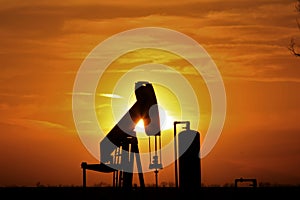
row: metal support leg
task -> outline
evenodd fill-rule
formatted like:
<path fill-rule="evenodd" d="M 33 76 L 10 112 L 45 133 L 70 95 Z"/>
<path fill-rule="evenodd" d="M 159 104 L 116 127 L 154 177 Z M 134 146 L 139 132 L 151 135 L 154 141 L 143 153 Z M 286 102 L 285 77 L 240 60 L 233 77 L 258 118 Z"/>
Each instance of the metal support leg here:
<path fill-rule="evenodd" d="M 86 188 L 86 169 L 87 163 L 83 162 L 81 165 L 81 166 L 83 170 L 83 186 L 82 184 L 83 188 Z"/>

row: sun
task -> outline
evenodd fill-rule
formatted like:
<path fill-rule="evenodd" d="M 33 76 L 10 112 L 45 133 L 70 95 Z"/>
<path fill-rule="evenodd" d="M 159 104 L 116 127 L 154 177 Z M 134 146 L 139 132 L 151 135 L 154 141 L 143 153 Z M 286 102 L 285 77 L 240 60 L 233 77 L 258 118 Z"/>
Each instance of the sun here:
<path fill-rule="evenodd" d="M 135 129 L 137 130 L 144 129 L 144 123 L 143 119 L 140 119 L 138 123 L 136 125 Z"/>
<path fill-rule="evenodd" d="M 201 128 L 205 129 L 209 121 L 210 106 L 205 106 L 201 108 L 207 115 L 200 115 L 199 105 L 209 105 L 210 99 L 206 86 L 201 77 L 197 75 L 197 79 L 195 78 L 196 70 L 187 72 L 183 69 L 194 69 L 189 63 L 179 56 L 166 51 L 150 49 L 143 49 L 130 52 L 114 61 L 107 69 L 99 81 L 96 92 L 100 95 L 95 96 L 96 113 L 99 125 L 105 133 L 108 133 L 118 122 L 122 117 L 132 106 L 136 101 L 136 97 L 134 91 L 135 82 L 142 81 L 146 81 L 152 83 L 160 110 L 161 122 L 161 131 L 171 130 L 173 126 L 173 121 L 187 120 L 191 120 L 191 126 L 196 128 L 200 127 L 201 120 Z M 144 132 L 143 122 L 141 120 L 136 127 L 137 132 Z M 194 94 L 193 91 L 201 91 Z"/>
<path fill-rule="evenodd" d="M 172 116 L 168 115 L 167 111 L 164 110 L 162 106 L 158 106 L 159 110 L 160 124 L 161 131 L 168 130 L 173 128 L 173 124 L 174 120 Z M 138 133 L 143 133 L 145 132 L 144 123 L 143 119 L 140 119 L 138 123 L 136 124 L 135 131 Z"/>

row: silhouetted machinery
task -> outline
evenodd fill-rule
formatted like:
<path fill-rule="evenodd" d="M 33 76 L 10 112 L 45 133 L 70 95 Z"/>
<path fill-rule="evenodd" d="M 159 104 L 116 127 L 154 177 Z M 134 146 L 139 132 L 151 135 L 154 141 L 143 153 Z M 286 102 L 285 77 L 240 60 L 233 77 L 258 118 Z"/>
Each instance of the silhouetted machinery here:
<path fill-rule="evenodd" d="M 190 121 L 174 121 L 174 142 L 175 164 L 175 186 L 185 190 L 190 190 L 199 189 L 201 186 L 201 171 L 200 148 L 200 133 L 196 131 L 190 129 Z M 178 135 L 178 149 L 177 146 L 177 125 L 184 124 L 183 130 Z M 179 163 L 179 183 L 178 180 L 178 161 Z M 179 159 L 177 154 L 177 153 L 179 153 Z"/>
<path fill-rule="evenodd" d="M 253 183 L 248 185 L 248 186 L 253 187 L 257 187 L 257 180 L 254 178 L 242 178 L 242 177 L 238 179 L 235 179 L 235 187 L 239 187 L 239 184 L 238 183 L 248 182 Z"/>
<path fill-rule="evenodd" d="M 82 162 L 81 166 L 83 169 L 83 177 L 84 181 L 82 185 L 86 186 L 86 169 L 100 172 L 113 173 L 113 186 L 115 187 L 132 188 L 134 160 L 135 155 L 140 185 L 140 187 L 145 187 L 142 169 L 139 152 L 138 141 L 136 135 L 135 128 L 138 122 L 142 119 L 144 123 L 145 132 L 149 138 L 149 150 L 151 146 L 151 141 L 150 137 L 154 137 L 154 154 L 148 168 L 155 170 L 156 180 L 156 187 L 157 185 L 157 177 L 158 169 L 162 169 L 161 159 L 161 155 L 158 154 L 158 149 L 161 149 L 161 141 L 160 120 L 156 96 L 152 84 L 145 81 L 135 82 L 135 91 L 136 101 L 132 107 L 129 110 L 112 129 L 100 143 L 100 164 L 87 164 L 86 162 Z M 151 151 L 149 151 L 150 157 L 151 160 Z"/>
<path fill-rule="evenodd" d="M 112 129 L 100 143 L 100 164 L 88 164 L 82 161 L 81 166 L 83 170 L 83 186 L 86 187 L 86 170 L 91 170 L 100 172 L 113 173 L 113 187 L 132 188 L 134 160 L 134 156 L 136 161 L 139 179 L 141 188 L 145 186 L 139 152 L 138 141 L 136 135 L 135 128 L 138 122 L 143 118 L 145 132 L 149 138 L 149 152 L 150 160 L 149 169 L 154 169 L 156 181 L 156 188 L 158 185 L 158 179 L 157 174 L 159 169 L 162 169 L 161 154 L 161 140 L 160 119 L 156 96 L 152 84 L 144 81 L 135 82 L 135 88 L 136 102 Z M 177 188 L 188 189 L 196 189 L 201 187 L 201 180 L 200 145 L 200 136 L 199 132 L 190 129 L 190 121 L 174 121 L 174 141 L 175 163 L 175 183 Z M 177 133 L 176 129 L 179 124 L 186 125 L 182 128 L 185 129 L 178 134 L 178 145 L 177 142 Z M 152 157 L 151 145 L 151 141 L 150 137 L 154 137 L 154 154 Z M 179 175 L 179 183 L 178 180 L 178 173 Z"/>

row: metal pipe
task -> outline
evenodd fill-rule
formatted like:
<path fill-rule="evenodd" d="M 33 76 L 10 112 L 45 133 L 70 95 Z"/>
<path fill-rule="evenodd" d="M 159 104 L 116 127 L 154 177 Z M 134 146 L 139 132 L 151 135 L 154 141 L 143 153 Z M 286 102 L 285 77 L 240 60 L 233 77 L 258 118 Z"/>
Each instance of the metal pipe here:
<path fill-rule="evenodd" d="M 151 139 L 149 135 L 148 140 L 149 154 L 149 163 L 151 163 L 151 157 L 152 159 L 151 150 Z"/>
<path fill-rule="evenodd" d="M 174 157 L 175 161 L 174 165 L 175 171 L 175 187 L 178 188 L 178 161 L 177 156 L 178 158 L 177 153 L 177 143 L 176 132 L 177 134 L 176 128 L 177 124 L 186 124 L 186 127 L 183 127 L 187 130 L 190 130 L 190 122 L 188 121 L 174 121 Z"/>
<path fill-rule="evenodd" d="M 176 131 L 176 124 L 178 123 L 174 122 L 174 154 L 175 164 L 174 162 L 175 166 L 175 187 L 178 188 L 178 176 L 177 161 L 177 146 Z"/>
<path fill-rule="evenodd" d="M 155 172 L 155 176 L 156 184 L 156 188 L 158 188 L 158 170 L 157 169 L 153 172 Z"/>
<path fill-rule="evenodd" d="M 162 163 L 162 155 L 161 146 L 162 148 L 161 136 L 159 136 L 159 144 L 160 158 L 160 162 L 158 163 Z"/>
<path fill-rule="evenodd" d="M 86 162 L 82 162 L 81 165 L 82 170 L 83 168 L 83 188 L 86 188 L 86 169 L 87 163 Z"/>

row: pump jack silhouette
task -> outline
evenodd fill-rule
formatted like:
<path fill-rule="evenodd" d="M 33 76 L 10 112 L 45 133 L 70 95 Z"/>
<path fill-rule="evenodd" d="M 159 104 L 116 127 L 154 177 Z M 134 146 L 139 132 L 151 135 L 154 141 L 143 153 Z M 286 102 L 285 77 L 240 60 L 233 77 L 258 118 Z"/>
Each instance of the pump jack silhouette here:
<path fill-rule="evenodd" d="M 139 153 L 138 141 L 136 136 L 135 127 L 140 120 L 143 119 L 145 129 L 145 133 L 149 136 L 149 150 L 151 145 L 150 141 L 150 137 L 154 137 L 154 150 L 155 148 L 153 159 L 149 166 L 150 169 L 155 169 L 156 181 L 156 187 L 157 185 L 157 177 L 158 169 L 162 169 L 161 158 L 158 154 L 158 146 L 161 150 L 161 139 L 160 120 L 156 96 L 152 84 L 146 81 L 140 81 L 135 83 L 135 91 L 136 101 L 130 109 L 124 115 L 100 143 L 100 164 L 88 164 L 82 161 L 81 166 L 83 170 L 83 186 L 86 187 L 86 170 L 90 170 L 107 173 L 113 173 L 113 187 L 132 188 L 134 157 L 135 155 L 140 185 L 141 189 L 145 187 L 144 179 L 142 169 Z M 150 156 L 151 158 L 151 151 Z"/>

